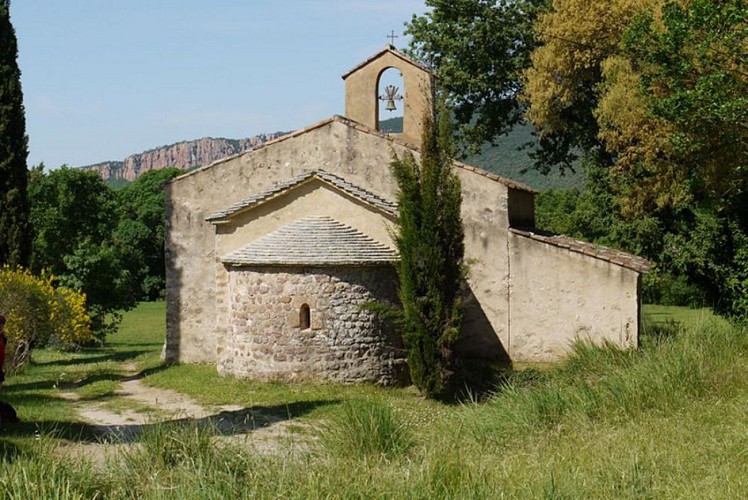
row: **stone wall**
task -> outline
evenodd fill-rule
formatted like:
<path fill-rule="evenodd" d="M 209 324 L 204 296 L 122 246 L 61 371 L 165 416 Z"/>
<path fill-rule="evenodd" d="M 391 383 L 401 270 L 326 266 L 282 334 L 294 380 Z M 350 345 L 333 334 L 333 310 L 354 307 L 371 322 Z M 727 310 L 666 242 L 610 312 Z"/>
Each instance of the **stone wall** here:
<path fill-rule="evenodd" d="M 366 302 L 395 300 L 397 277 L 392 267 L 342 268 L 231 268 L 229 275 L 229 333 L 225 348 L 218 358 L 218 372 L 245 378 L 288 381 L 325 380 L 348 383 L 369 382 L 385 385 L 395 385 L 407 382 L 407 371 L 402 343 L 389 324 L 380 320 L 374 312 L 360 306 Z M 310 328 L 301 329 L 300 310 L 305 303 L 310 311 Z"/>

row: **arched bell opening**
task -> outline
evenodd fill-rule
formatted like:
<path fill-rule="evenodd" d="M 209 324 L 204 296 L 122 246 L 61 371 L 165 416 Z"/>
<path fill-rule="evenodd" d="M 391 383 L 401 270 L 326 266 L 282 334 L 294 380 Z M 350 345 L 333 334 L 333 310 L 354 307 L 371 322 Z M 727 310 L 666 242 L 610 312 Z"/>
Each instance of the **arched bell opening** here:
<path fill-rule="evenodd" d="M 402 133 L 404 129 L 404 113 L 403 113 L 405 102 L 405 83 L 402 73 L 397 69 L 392 66 L 383 70 L 379 75 L 377 83 L 377 100 L 378 100 L 376 121 L 377 125 L 377 130 L 390 133 Z"/>

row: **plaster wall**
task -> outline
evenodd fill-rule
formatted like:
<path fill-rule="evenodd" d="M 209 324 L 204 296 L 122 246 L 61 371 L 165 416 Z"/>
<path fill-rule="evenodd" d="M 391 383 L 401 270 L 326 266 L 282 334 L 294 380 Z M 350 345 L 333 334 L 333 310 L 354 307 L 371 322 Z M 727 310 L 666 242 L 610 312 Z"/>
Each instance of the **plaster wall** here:
<path fill-rule="evenodd" d="M 343 119 L 334 119 L 260 148 L 177 178 L 166 186 L 167 224 L 166 255 L 167 336 L 164 357 L 169 361 L 216 363 L 217 354 L 224 351 L 229 311 L 227 298 L 216 292 L 229 287 L 229 277 L 216 252 L 215 227 L 203 219 L 232 204 L 310 169 L 323 169 L 384 198 L 395 200 L 396 184 L 388 167 L 393 153 L 401 155 L 410 149 L 379 134 L 368 132 Z M 474 338 L 478 354 L 492 358 L 508 340 L 508 253 L 507 240 L 509 187 L 468 169 L 456 168 L 462 184 L 466 255 L 471 264 L 469 282 L 471 291 L 466 299 L 465 321 L 469 337 Z"/>
<path fill-rule="evenodd" d="M 421 143 L 422 118 L 432 113 L 430 99 L 432 94 L 430 76 L 425 70 L 391 52 L 383 52 L 381 55 L 362 67 L 344 77 L 346 86 L 345 111 L 346 116 L 373 129 L 378 129 L 379 120 L 378 111 L 378 88 L 379 78 L 383 72 L 389 68 L 395 68 L 402 74 L 404 89 L 402 89 L 404 106 L 403 115 L 403 134 L 394 134 L 411 143 L 417 145 Z"/>
<path fill-rule="evenodd" d="M 490 181 L 468 170 L 456 169 L 462 188 L 462 213 L 466 262 L 469 268 L 468 277 L 469 290 L 464 298 L 463 338 L 457 348 L 465 355 L 484 358 L 497 359 L 505 357 L 508 338 L 508 285 L 509 279 L 507 237 L 509 224 L 508 211 L 509 189 L 502 184 Z"/>
<path fill-rule="evenodd" d="M 301 381 L 321 379 L 344 383 L 371 382 L 383 385 L 401 385 L 408 381 L 405 354 L 400 340 L 389 323 L 383 322 L 371 311 L 360 306 L 368 301 L 396 301 L 396 275 L 392 267 L 345 268 L 246 268 L 231 269 L 229 283 L 230 304 L 228 348 L 218 357 L 218 371 L 244 378 L 263 380 Z M 304 329 L 300 321 L 300 311 L 303 304 L 310 308 L 309 327 Z"/>
<path fill-rule="evenodd" d="M 513 361 L 552 362 L 568 353 L 574 339 L 586 339 L 598 344 L 607 341 L 622 348 L 637 347 L 639 325 L 639 276 L 637 272 L 606 261 L 541 242 L 510 232 L 508 236 L 511 277 L 509 353 Z"/>

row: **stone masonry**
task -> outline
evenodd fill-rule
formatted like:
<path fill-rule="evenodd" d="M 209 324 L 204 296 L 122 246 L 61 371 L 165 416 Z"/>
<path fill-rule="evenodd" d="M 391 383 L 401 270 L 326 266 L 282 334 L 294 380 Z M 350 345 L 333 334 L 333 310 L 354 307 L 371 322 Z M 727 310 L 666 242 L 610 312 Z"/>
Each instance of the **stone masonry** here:
<path fill-rule="evenodd" d="M 251 267 L 231 268 L 229 282 L 229 331 L 226 348 L 218 361 L 219 372 L 252 379 L 289 381 L 326 380 L 348 383 L 357 382 L 371 382 L 383 385 L 397 385 L 407 382 L 407 370 L 401 342 L 390 325 L 379 319 L 377 314 L 361 305 L 374 301 L 395 301 L 397 276 L 392 266 L 375 266 L 360 268 L 332 266 L 325 268 Z M 304 305 L 309 307 L 310 328 L 301 329 L 301 312 Z"/>

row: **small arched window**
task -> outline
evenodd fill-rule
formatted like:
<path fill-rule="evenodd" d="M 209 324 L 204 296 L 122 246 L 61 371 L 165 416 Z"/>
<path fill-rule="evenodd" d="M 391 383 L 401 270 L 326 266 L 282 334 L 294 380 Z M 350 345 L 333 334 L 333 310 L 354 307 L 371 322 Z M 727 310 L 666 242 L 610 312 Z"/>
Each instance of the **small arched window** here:
<path fill-rule="evenodd" d="M 308 304 L 303 304 L 300 308 L 299 318 L 300 328 L 302 330 L 310 328 L 310 308 Z"/>

